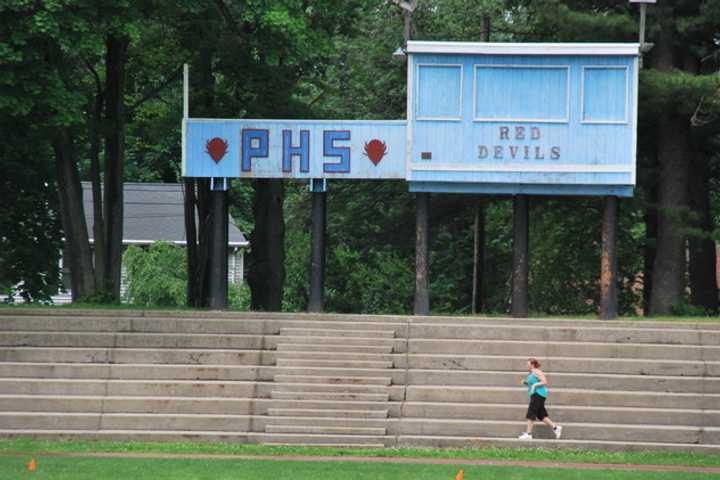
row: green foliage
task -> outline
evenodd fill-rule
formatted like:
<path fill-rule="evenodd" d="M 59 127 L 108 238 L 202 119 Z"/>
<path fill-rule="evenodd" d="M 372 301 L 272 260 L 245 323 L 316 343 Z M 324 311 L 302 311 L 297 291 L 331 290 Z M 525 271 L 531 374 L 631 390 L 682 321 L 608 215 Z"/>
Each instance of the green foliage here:
<path fill-rule="evenodd" d="M 167 242 L 155 242 L 146 249 L 134 245 L 129 247 L 123 255 L 123 262 L 126 268 L 128 288 L 126 298 L 132 304 L 144 306 L 181 306 L 186 304 L 186 287 L 187 275 L 184 249 Z"/>
<path fill-rule="evenodd" d="M 251 299 L 249 286 L 244 281 L 242 285 L 232 284 L 232 283 L 228 285 L 228 306 L 231 310 L 250 311 L 250 299 Z"/>

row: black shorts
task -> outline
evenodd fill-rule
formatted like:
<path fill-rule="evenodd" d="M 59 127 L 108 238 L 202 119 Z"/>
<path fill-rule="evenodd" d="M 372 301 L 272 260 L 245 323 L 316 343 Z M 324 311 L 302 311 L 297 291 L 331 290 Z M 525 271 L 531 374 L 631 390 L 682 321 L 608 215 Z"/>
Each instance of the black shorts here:
<path fill-rule="evenodd" d="M 526 415 L 527 420 L 537 420 L 541 421 L 548 416 L 548 412 L 545 408 L 545 402 L 546 398 L 536 393 L 535 393 L 530 397 L 530 401 Z"/>

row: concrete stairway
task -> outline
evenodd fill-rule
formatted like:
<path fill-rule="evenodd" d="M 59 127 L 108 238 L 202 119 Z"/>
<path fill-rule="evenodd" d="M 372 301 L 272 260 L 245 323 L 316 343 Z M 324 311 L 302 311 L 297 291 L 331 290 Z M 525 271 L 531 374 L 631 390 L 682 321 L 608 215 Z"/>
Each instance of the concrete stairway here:
<path fill-rule="evenodd" d="M 333 436 L 343 444 L 383 447 L 387 432 L 388 404 L 390 400 L 389 387 L 393 379 L 388 372 L 368 373 L 363 370 L 388 370 L 393 368 L 392 341 L 395 337 L 395 330 L 370 324 L 357 328 L 342 327 L 338 328 L 281 328 L 276 349 L 277 372 L 273 378 L 275 385 L 270 397 L 275 400 L 290 400 L 297 403 L 293 408 L 269 408 L 265 432 L 276 435 L 263 440 L 268 444 L 309 442 L 328 445 L 328 436 Z M 307 368 L 313 368 L 318 375 L 307 375 Z"/>
<path fill-rule="evenodd" d="M 0 436 L 68 437 L 151 440 L 221 440 L 251 443 L 385 446 L 406 445 L 448 446 L 523 445 L 515 438 L 523 429 L 527 395 L 519 383 L 527 356 L 538 356 L 549 377 L 551 393 L 547 406 L 553 419 L 565 427 L 562 441 L 552 439 L 545 427 L 537 426 L 535 445 L 581 448 L 630 449 L 677 449 L 720 453 L 720 323 L 617 322 L 470 318 L 284 314 L 176 313 L 123 311 L 21 310 L 0 310 Z"/>

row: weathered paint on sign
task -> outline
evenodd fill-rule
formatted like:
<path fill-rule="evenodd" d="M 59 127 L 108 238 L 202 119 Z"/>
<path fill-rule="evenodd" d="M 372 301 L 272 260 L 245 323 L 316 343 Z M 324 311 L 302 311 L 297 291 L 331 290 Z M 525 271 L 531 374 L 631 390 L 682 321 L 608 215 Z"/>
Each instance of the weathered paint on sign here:
<path fill-rule="evenodd" d="M 428 42 L 408 42 L 408 121 L 230 120 L 184 119 L 183 174 L 192 177 L 408 179 L 411 191 L 509 194 L 632 195 L 635 179 L 638 66 L 639 44 L 523 44 Z"/>
<path fill-rule="evenodd" d="M 635 180 L 636 114 L 637 94 L 637 54 L 589 53 L 556 55 L 551 48 L 522 55 L 523 49 L 516 47 L 508 54 L 508 44 L 486 44 L 480 49 L 459 49 L 451 43 L 444 51 L 431 42 L 411 42 L 409 72 L 408 135 L 412 140 L 408 160 L 408 176 L 411 191 L 596 195 L 631 195 Z"/>
<path fill-rule="evenodd" d="M 406 121 L 328 121 L 298 120 L 228 120 L 186 119 L 186 135 L 184 175 L 194 177 L 269 178 L 336 178 L 359 179 L 404 179 L 406 158 Z"/>

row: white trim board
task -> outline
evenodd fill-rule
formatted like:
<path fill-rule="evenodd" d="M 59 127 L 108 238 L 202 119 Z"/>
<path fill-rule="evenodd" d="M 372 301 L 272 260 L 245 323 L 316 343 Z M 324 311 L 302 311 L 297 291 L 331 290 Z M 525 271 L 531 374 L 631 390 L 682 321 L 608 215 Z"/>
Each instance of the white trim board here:
<path fill-rule="evenodd" d="M 637 43 L 494 43 L 472 42 L 442 42 L 420 41 L 408 41 L 407 52 L 411 54 L 467 54 L 490 55 L 588 55 L 596 56 L 603 55 L 620 55 L 639 56 L 641 46 Z"/>
<path fill-rule="evenodd" d="M 633 173 L 634 166 L 626 164 L 531 164 L 525 163 L 519 164 L 506 163 L 473 164 L 463 163 L 438 163 L 428 165 L 418 164 L 414 164 L 410 167 L 412 171 L 457 172 L 523 172 L 534 173 L 538 172 L 561 173 Z"/>

